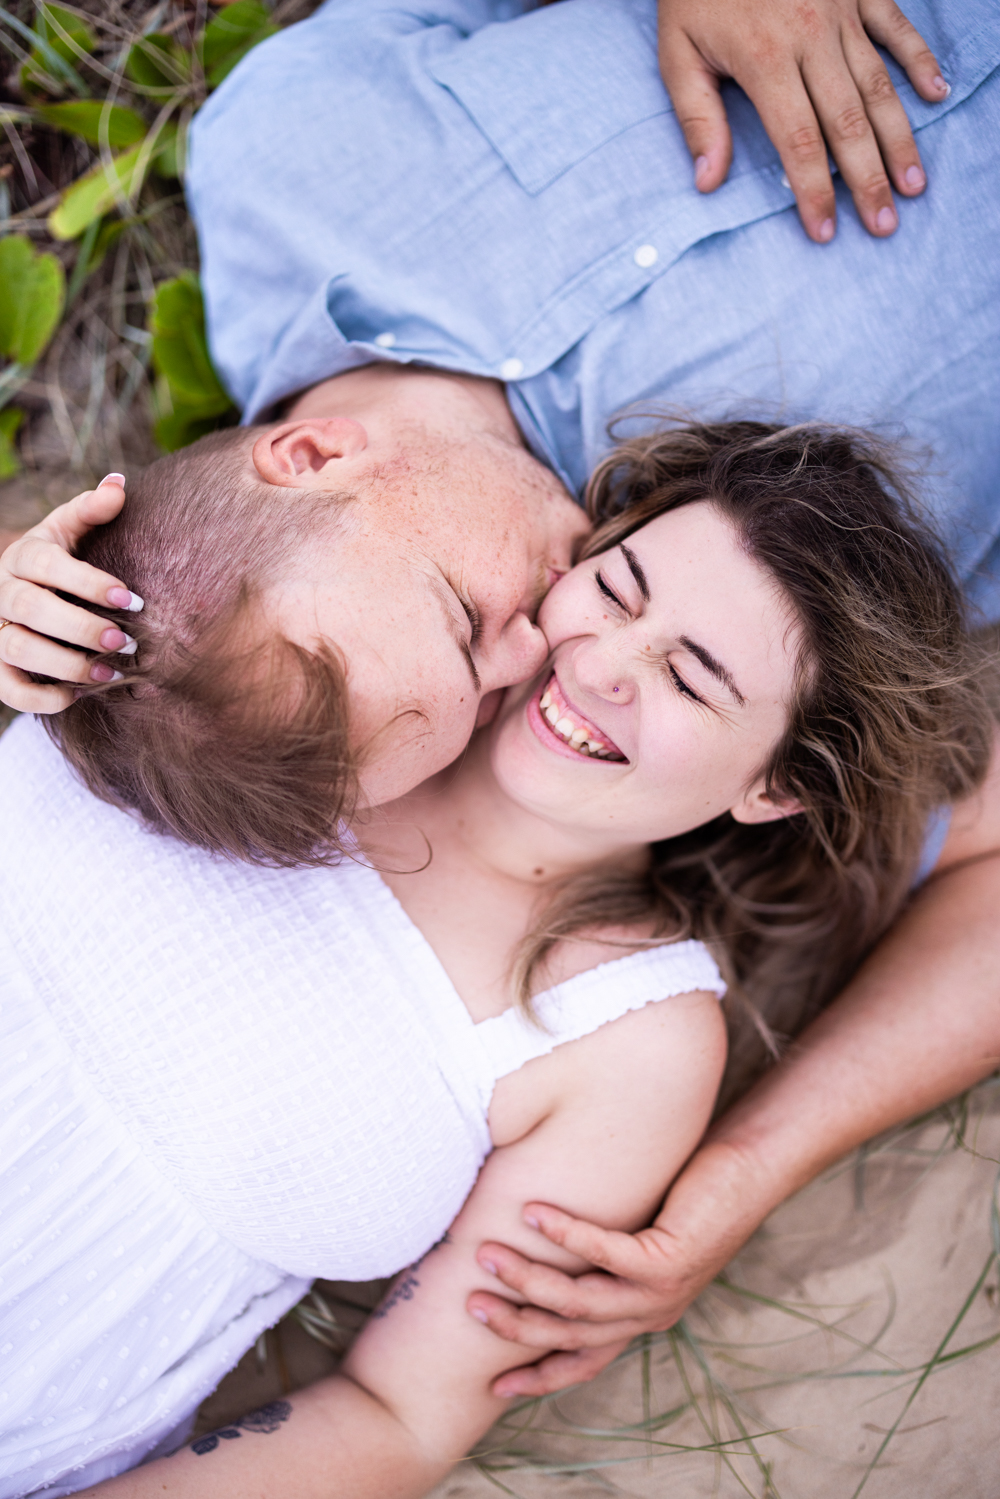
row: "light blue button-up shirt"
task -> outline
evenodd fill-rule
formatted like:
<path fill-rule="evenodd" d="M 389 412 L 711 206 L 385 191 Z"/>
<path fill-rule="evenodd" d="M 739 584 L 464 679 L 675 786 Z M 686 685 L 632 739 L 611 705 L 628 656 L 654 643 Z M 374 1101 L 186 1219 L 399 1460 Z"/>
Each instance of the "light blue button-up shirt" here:
<path fill-rule="evenodd" d="M 577 492 L 609 443 L 607 422 L 637 402 L 713 416 L 748 414 L 783 420 L 816 418 L 865 424 L 908 439 L 925 468 L 924 488 L 976 604 L 1000 619 L 1000 7 L 995 0 L 910 0 L 906 11 L 934 49 L 953 91 L 945 104 L 925 105 L 890 60 L 889 67 L 917 136 L 930 183 L 922 198 L 899 202 L 901 229 L 887 241 L 868 237 L 838 179 L 839 229 L 833 245 L 819 247 L 804 238 L 777 154 L 742 92 L 726 90 L 736 150 L 729 181 L 710 197 L 693 190 L 691 162 L 656 64 L 655 0 L 568 0 L 539 10 L 508 0 L 329 0 L 315 15 L 254 49 L 193 123 L 188 192 L 200 234 L 211 349 L 247 421 L 297 389 L 373 359 L 410 361 L 504 379 L 515 415 L 531 447 Z"/>

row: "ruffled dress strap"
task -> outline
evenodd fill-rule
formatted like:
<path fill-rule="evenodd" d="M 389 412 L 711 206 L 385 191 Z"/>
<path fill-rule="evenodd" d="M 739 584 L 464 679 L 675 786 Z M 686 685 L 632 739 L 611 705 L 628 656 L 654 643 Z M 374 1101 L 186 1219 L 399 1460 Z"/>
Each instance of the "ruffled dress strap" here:
<path fill-rule="evenodd" d="M 684 993 L 709 990 L 721 999 L 727 988 L 716 963 L 704 943 L 690 940 L 635 952 L 585 971 L 535 997 L 533 1007 L 537 1023 L 515 1007 L 477 1024 L 474 1028 L 494 1083 L 534 1059 L 548 1054 L 561 1044 L 581 1038 L 629 1012 Z"/>

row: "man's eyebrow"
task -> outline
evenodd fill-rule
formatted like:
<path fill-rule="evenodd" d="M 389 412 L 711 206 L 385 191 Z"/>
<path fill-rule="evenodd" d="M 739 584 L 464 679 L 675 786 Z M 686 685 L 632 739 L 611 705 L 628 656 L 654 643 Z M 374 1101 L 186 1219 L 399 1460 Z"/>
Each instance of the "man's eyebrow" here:
<path fill-rule="evenodd" d="M 651 597 L 648 582 L 644 571 L 635 553 L 622 542 L 620 546 L 620 550 L 639 589 L 640 594 L 645 602 L 649 602 Z"/>
<path fill-rule="evenodd" d="M 746 707 L 746 700 L 740 692 L 730 671 L 705 648 L 685 636 L 680 636 L 680 644 L 698 659 L 701 664 L 719 681 L 726 687 L 741 707 Z"/>

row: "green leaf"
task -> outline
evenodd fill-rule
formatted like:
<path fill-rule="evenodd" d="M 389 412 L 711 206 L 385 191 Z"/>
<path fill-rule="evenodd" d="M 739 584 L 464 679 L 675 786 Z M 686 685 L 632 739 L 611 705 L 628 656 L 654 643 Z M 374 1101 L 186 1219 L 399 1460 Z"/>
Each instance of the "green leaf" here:
<path fill-rule="evenodd" d="M 161 284 L 153 301 L 149 326 L 153 335 L 152 354 L 155 367 L 166 378 L 174 407 L 181 405 L 203 408 L 205 416 L 218 415 L 232 404 L 212 365 L 205 336 L 204 311 L 200 287 L 193 273 L 184 272 L 179 277 Z"/>
<path fill-rule="evenodd" d="M 28 239 L 19 235 L 0 239 L 0 351 L 17 364 L 29 366 L 34 364 L 50 340 L 58 324 L 65 302 L 65 276 L 61 263 L 53 254 L 37 254 Z"/>
<path fill-rule="evenodd" d="M 125 75 L 134 83 L 145 89 L 161 91 L 166 89 L 173 90 L 188 80 L 191 68 L 190 54 L 171 37 L 153 32 L 131 46 L 125 65 Z"/>
<path fill-rule="evenodd" d="M 32 50 L 19 72 L 19 80 L 22 88 L 29 92 L 33 86 L 58 92 L 67 84 L 80 96 L 85 97 L 88 91 L 81 77 L 61 53 L 68 52 L 77 55 L 61 41 L 62 52 L 58 51 L 46 38 L 46 25 L 40 14 L 34 31 L 16 16 L 0 6 L 0 18 L 33 45 Z M 89 29 L 83 26 L 85 37 L 91 37 Z"/>
<path fill-rule="evenodd" d="M 272 21 L 269 9 L 259 0 L 234 0 L 217 15 L 206 26 L 200 42 L 200 54 L 207 81 L 214 88 L 220 83 L 253 46 L 277 32 L 279 28 Z"/>
<path fill-rule="evenodd" d="M 11 478 L 19 472 L 22 466 L 15 447 L 14 440 L 17 431 L 23 419 L 24 412 L 18 408 L 8 407 L 0 412 L 0 480 Z"/>
<path fill-rule="evenodd" d="M 186 139 L 186 132 L 179 131 L 176 125 L 170 123 L 159 134 L 157 147 L 153 159 L 153 169 L 160 176 L 166 178 L 181 178 L 183 173 Z"/>
<path fill-rule="evenodd" d="M 131 146 L 142 140 L 147 132 L 147 124 L 137 112 L 121 106 L 108 106 L 95 100 L 41 106 L 35 109 L 35 115 L 45 123 L 97 146 L 104 141 L 113 148 L 120 149 Z"/>
<path fill-rule="evenodd" d="M 56 239 L 67 240 L 76 238 L 96 219 L 101 217 L 124 198 L 135 195 L 140 188 L 148 161 L 140 162 L 144 144 L 140 142 L 108 164 L 99 163 L 65 191 L 59 205 L 46 221 L 49 231 Z"/>
<path fill-rule="evenodd" d="M 48 4 L 41 7 L 36 20 L 35 29 L 39 37 L 46 43 L 66 62 L 71 64 L 79 58 L 80 53 L 91 54 L 96 46 L 96 35 L 81 17 L 55 4 Z"/>
<path fill-rule="evenodd" d="M 165 451 L 175 451 L 218 427 L 235 409 L 212 365 L 205 335 L 204 310 L 200 284 L 191 272 L 184 272 L 177 278 L 160 284 L 150 310 L 149 325 L 152 335 L 152 360 L 158 375 L 155 390 L 156 419 L 153 436 Z"/>
<path fill-rule="evenodd" d="M 156 420 L 153 429 L 155 441 L 164 452 L 173 452 L 218 429 L 220 425 L 218 416 L 232 409 L 231 404 L 223 408 L 218 415 L 205 415 L 201 410 L 180 407 Z"/>

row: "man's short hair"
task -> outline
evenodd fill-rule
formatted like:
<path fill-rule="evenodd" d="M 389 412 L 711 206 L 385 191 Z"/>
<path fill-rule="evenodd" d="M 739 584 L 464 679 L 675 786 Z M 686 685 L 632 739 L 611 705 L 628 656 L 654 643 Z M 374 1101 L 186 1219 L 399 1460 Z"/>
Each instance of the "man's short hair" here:
<path fill-rule="evenodd" d="M 90 791 L 103 799 L 137 812 L 150 827 L 214 852 L 252 862 L 281 866 L 329 862 L 338 856 L 338 827 L 350 814 L 356 792 L 356 769 L 348 748 L 348 708 L 344 663 L 332 641 L 308 649 L 282 636 L 263 606 L 267 589 L 285 579 L 311 542 L 336 533 L 348 496 L 270 486 L 258 478 L 250 456 L 258 428 L 221 431 L 154 463 L 131 481 L 122 514 L 84 539 L 79 555 L 122 580 L 146 601 L 138 615 L 99 610 L 138 640 L 136 655 L 109 657 L 125 681 L 82 689 L 75 703 L 46 727 Z"/>

